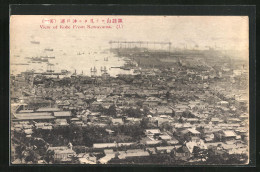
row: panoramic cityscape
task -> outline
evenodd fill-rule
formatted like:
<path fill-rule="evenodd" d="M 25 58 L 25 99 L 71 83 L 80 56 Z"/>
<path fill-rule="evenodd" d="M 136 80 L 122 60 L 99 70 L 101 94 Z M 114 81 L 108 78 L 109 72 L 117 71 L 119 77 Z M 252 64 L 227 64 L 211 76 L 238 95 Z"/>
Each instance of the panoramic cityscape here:
<path fill-rule="evenodd" d="M 133 25 L 144 22 L 145 17 L 127 17 L 113 20 L 124 24 L 111 31 L 69 31 L 68 35 L 61 34 L 62 38 L 50 36 L 61 31 L 42 31 L 42 26 L 26 36 L 22 33 L 11 34 L 10 69 L 10 164 L 140 164 L 175 165 L 204 165 L 233 164 L 240 165 L 248 163 L 249 155 L 249 75 L 248 52 L 242 48 L 249 45 L 245 37 L 241 40 L 228 36 L 235 24 L 221 19 L 225 24 L 226 29 L 220 27 L 220 31 L 227 32 L 223 34 L 208 32 L 214 36 L 218 35 L 218 39 L 205 40 L 210 36 L 201 37 L 201 41 L 197 37 L 202 28 L 189 35 L 185 42 L 176 43 L 171 39 L 167 39 L 167 34 L 155 34 L 149 38 L 145 36 L 134 36 L 114 35 L 104 38 L 104 32 L 114 33 L 118 28 L 134 29 Z M 147 18 L 147 25 L 158 18 L 158 30 L 161 21 L 165 27 L 180 19 L 173 17 L 156 17 Z M 198 26 L 199 20 L 193 22 L 187 17 L 181 17 L 183 27 L 178 26 L 180 30 L 184 30 L 189 26 Z M 205 17 L 205 21 L 214 28 L 219 22 Z M 11 31 L 15 26 L 19 18 L 14 18 L 11 23 Z M 240 31 L 233 35 L 243 37 L 244 32 Z M 24 36 L 26 40 L 24 44 L 20 44 Z M 145 29 L 136 35 L 145 34 Z M 90 44 L 84 44 L 85 37 Z M 242 23 L 240 28 L 247 28 Z M 41 36 L 38 32 L 46 32 Z M 100 33 L 99 37 L 92 33 Z M 126 38 L 118 40 L 118 36 Z M 32 17 L 30 22 L 36 22 Z M 240 21 L 236 17 L 234 21 Z M 82 18 L 78 17 L 77 22 Z M 131 20 L 136 21 L 131 24 Z M 210 30 L 209 26 L 205 29 Z"/>

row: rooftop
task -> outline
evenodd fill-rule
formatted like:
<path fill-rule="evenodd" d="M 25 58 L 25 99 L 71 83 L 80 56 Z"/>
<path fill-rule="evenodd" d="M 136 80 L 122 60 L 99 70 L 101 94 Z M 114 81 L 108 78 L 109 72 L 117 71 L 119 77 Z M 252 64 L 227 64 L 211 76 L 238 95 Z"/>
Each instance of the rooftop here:
<path fill-rule="evenodd" d="M 58 112 L 54 112 L 54 116 L 57 117 L 67 117 L 71 116 L 71 112 L 69 111 L 62 111 Z"/>
<path fill-rule="evenodd" d="M 41 119 L 52 119 L 56 118 L 52 116 L 51 113 L 18 113 L 20 114 L 16 114 L 13 116 L 19 120 L 26 120 Z"/>
<path fill-rule="evenodd" d="M 230 137 L 235 136 L 237 135 L 233 132 L 235 131 L 229 130 L 224 130 L 223 132 L 226 137 Z"/>
<path fill-rule="evenodd" d="M 35 111 L 42 112 L 56 112 L 61 110 L 58 108 L 53 108 L 43 107 L 38 109 Z"/>

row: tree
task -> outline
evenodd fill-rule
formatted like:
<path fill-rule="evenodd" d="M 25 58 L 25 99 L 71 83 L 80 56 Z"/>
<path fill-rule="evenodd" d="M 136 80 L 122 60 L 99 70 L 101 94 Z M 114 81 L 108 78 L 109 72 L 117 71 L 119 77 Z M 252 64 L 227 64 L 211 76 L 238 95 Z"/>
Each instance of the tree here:
<path fill-rule="evenodd" d="M 168 91 L 167 90 L 166 95 L 167 101 L 170 97 L 170 92 Z"/>
<path fill-rule="evenodd" d="M 40 155 L 35 152 L 35 151 L 31 149 L 27 152 L 30 153 L 28 155 L 25 159 L 26 162 L 33 162 L 34 164 L 37 163 L 40 157 Z"/>
<path fill-rule="evenodd" d="M 128 117 L 132 117 L 139 118 L 142 116 L 142 113 L 140 109 L 138 107 L 137 109 L 129 108 L 130 109 L 125 109 L 124 112 Z"/>
<path fill-rule="evenodd" d="M 101 104 L 99 105 L 98 106 L 96 109 L 98 112 L 102 112 L 103 114 L 104 110 L 104 109 L 102 105 Z"/>
<path fill-rule="evenodd" d="M 96 98 L 92 98 L 90 99 L 86 99 L 85 102 L 89 105 L 95 101 L 96 101 Z"/>
<path fill-rule="evenodd" d="M 164 122 L 162 123 L 160 128 L 165 131 L 172 131 L 173 128 L 169 122 Z"/>
<path fill-rule="evenodd" d="M 48 150 L 46 153 L 46 154 L 44 158 L 45 160 L 48 164 L 53 163 L 54 163 L 54 151 L 52 150 Z"/>
<path fill-rule="evenodd" d="M 110 106 L 106 112 L 107 115 L 115 117 L 117 113 L 115 105 L 114 104 Z"/>
<path fill-rule="evenodd" d="M 76 110 L 74 109 L 73 110 L 72 108 L 71 113 L 74 118 L 77 114 Z"/>
<path fill-rule="evenodd" d="M 182 114 L 182 117 L 187 118 L 194 118 L 195 116 L 195 115 L 191 113 L 192 112 L 186 110 L 186 112 L 185 110 Z"/>
<path fill-rule="evenodd" d="M 150 112 L 148 107 L 144 107 L 143 111 L 144 115 L 148 115 L 149 113 Z"/>
<path fill-rule="evenodd" d="M 136 104 L 137 106 L 142 107 L 143 106 L 143 102 L 141 101 L 137 101 Z"/>
<path fill-rule="evenodd" d="M 175 115 L 175 111 L 173 109 L 172 112 L 171 116 L 174 117 Z"/>
<path fill-rule="evenodd" d="M 149 118 L 145 117 L 141 120 L 140 126 L 144 129 L 148 128 L 149 120 Z"/>
<path fill-rule="evenodd" d="M 22 144 L 20 145 L 15 148 L 15 152 L 16 152 L 18 158 L 22 161 L 23 157 L 24 159 L 24 154 L 23 153 L 26 149 L 26 147 Z"/>
<path fill-rule="evenodd" d="M 193 151 L 194 157 L 200 159 L 200 160 L 205 159 L 206 159 L 207 155 L 207 150 L 200 149 L 199 147 L 195 146 L 194 145 Z"/>
<path fill-rule="evenodd" d="M 184 122 L 181 116 L 178 120 L 179 123 L 183 123 Z"/>
<path fill-rule="evenodd" d="M 31 139 L 31 145 L 33 145 L 35 149 L 34 149 L 38 154 L 42 155 L 46 152 L 47 148 L 47 143 L 42 139 Z"/>
<path fill-rule="evenodd" d="M 74 164 L 80 164 L 80 162 L 78 158 L 73 156 L 72 158 L 71 156 L 71 163 Z"/>

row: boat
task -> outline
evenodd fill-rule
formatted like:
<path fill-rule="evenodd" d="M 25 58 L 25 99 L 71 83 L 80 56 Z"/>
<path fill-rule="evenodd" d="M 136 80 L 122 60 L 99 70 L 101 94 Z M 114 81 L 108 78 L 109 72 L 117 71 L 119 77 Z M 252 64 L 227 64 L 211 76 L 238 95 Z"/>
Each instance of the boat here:
<path fill-rule="evenodd" d="M 107 73 L 107 70 L 105 65 L 104 68 L 104 72 Z"/>
<path fill-rule="evenodd" d="M 130 68 L 124 67 L 120 67 L 120 69 L 125 70 L 132 70 Z"/>
<path fill-rule="evenodd" d="M 78 55 L 83 55 L 84 53 L 85 52 L 80 53 L 79 51 L 77 54 Z"/>
<path fill-rule="evenodd" d="M 107 70 L 105 65 L 104 67 L 104 69 L 101 65 L 101 72 L 105 72 L 106 74 Z"/>
<path fill-rule="evenodd" d="M 40 44 L 40 42 L 38 41 L 31 41 L 32 44 Z"/>
<path fill-rule="evenodd" d="M 39 58 L 46 58 L 47 60 L 47 58 L 51 59 L 55 59 L 55 56 L 42 56 Z"/>
<path fill-rule="evenodd" d="M 93 70 L 91 66 L 91 72 L 97 72 L 97 70 L 95 66 L 94 66 Z"/>
<path fill-rule="evenodd" d="M 53 73 L 54 72 L 53 68 L 54 64 L 48 63 L 47 68 L 47 72 Z"/>
<path fill-rule="evenodd" d="M 105 60 L 103 61 L 108 61 L 108 57 L 107 57 L 103 59 Z"/>
<path fill-rule="evenodd" d="M 48 59 L 45 58 L 33 57 L 31 58 L 30 58 L 32 62 L 48 62 Z"/>
<path fill-rule="evenodd" d="M 43 50 L 48 51 L 52 51 L 54 50 L 50 48 L 46 48 Z"/>
<path fill-rule="evenodd" d="M 15 63 L 13 64 L 11 65 L 28 65 L 30 64 L 22 63 Z"/>

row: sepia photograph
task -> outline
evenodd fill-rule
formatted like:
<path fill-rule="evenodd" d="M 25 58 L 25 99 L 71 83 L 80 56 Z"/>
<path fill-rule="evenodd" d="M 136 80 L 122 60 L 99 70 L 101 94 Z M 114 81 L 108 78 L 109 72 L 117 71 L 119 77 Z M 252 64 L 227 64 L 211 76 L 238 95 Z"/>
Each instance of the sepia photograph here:
<path fill-rule="evenodd" d="M 108 15 L 10 15 L 10 98 L 10 165 L 45 164 L 106 164 L 185 165 L 249 165 L 249 16 L 194 16 Z"/>

